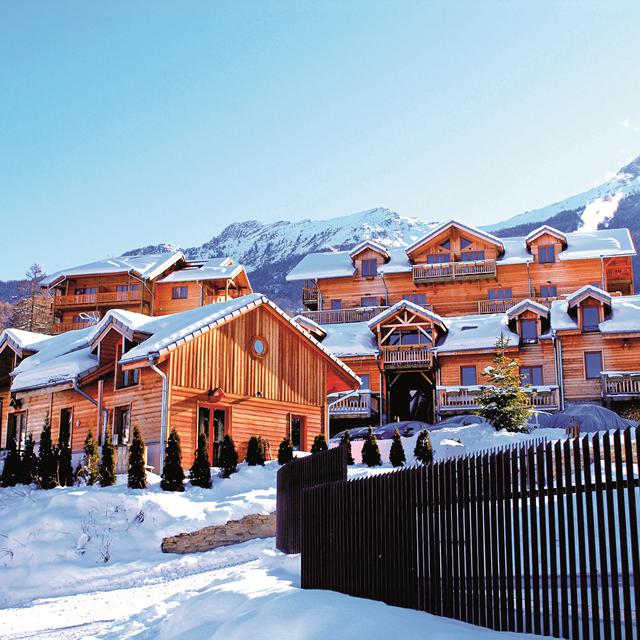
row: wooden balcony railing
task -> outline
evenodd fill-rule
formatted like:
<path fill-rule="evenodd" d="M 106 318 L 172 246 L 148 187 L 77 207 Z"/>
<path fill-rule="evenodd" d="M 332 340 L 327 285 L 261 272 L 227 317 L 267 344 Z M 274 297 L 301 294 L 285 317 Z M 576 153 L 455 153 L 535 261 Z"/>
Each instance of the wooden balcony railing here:
<path fill-rule="evenodd" d="M 313 304 L 317 304 L 319 299 L 319 292 L 318 288 L 314 287 L 304 287 L 302 290 L 302 300 L 304 305 Z"/>
<path fill-rule="evenodd" d="M 479 408 L 478 399 L 482 391 L 482 387 L 478 386 L 474 387 L 461 387 L 452 388 L 441 388 L 437 389 L 437 408 L 440 413 L 450 413 L 459 411 L 463 412 L 476 410 Z M 525 387 L 524 389 L 527 394 L 529 405 L 533 408 L 554 410 L 559 408 L 559 395 L 557 387 L 544 387 Z"/>
<path fill-rule="evenodd" d="M 133 291 L 102 292 L 91 294 L 66 295 L 54 296 L 54 303 L 56 307 L 69 306 L 93 306 L 103 304 L 127 304 L 139 302 L 141 298 L 141 293 L 138 289 Z"/>
<path fill-rule="evenodd" d="M 478 301 L 478 313 L 484 314 L 485 313 L 503 313 L 507 311 L 516 304 L 518 301 L 511 299 L 497 299 L 495 300 L 482 300 Z"/>
<path fill-rule="evenodd" d="M 57 323 L 52 325 L 52 332 L 54 335 L 62 333 L 73 330 L 81 329 L 90 326 L 95 323 L 89 322 L 76 322 L 74 323 Z"/>
<path fill-rule="evenodd" d="M 367 391 L 361 391 L 357 394 L 343 399 L 335 403 L 329 409 L 330 417 L 371 417 L 379 412 L 379 399 L 377 395 Z"/>
<path fill-rule="evenodd" d="M 363 307 L 332 310 L 304 311 L 301 315 L 314 321 L 319 324 L 327 324 L 346 323 L 367 321 L 374 317 L 389 307 L 385 306 L 377 306 L 375 307 Z"/>
<path fill-rule="evenodd" d="M 421 264 L 413 266 L 413 282 L 420 283 L 465 279 L 488 278 L 495 278 L 496 274 L 496 260 L 479 260 L 481 261 L 463 262 L 452 262 L 437 264 Z"/>
<path fill-rule="evenodd" d="M 609 282 L 632 282 L 632 271 L 631 267 L 627 266 L 611 266 L 606 268 L 605 272 L 606 274 L 606 280 Z"/>
<path fill-rule="evenodd" d="M 602 374 L 602 391 L 604 397 L 616 398 L 620 399 L 629 398 L 640 397 L 640 372 L 611 372 Z"/>
<path fill-rule="evenodd" d="M 430 346 L 419 345 L 407 345 L 403 346 L 382 346 L 382 357 L 385 367 L 390 368 L 421 367 L 431 368 L 433 361 L 433 354 Z"/>

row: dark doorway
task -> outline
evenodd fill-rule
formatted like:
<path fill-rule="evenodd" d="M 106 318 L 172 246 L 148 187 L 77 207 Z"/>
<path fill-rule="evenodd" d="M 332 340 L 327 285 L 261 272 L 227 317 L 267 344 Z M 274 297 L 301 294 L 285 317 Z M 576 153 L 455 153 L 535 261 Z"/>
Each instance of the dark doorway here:
<path fill-rule="evenodd" d="M 295 415 L 291 415 L 290 420 L 290 436 L 292 443 L 293 449 L 297 451 L 301 450 L 302 436 L 303 429 L 304 423 L 304 417 Z"/>
<path fill-rule="evenodd" d="M 399 421 L 412 420 L 433 423 L 435 418 L 434 405 L 434 388 L 433 376 L 432 372 L 412 371 L 395 371 L 387 374 L 388 403 L 387 412 L 388 421 Z"/>
<path fill-rule="evenodd" d="M 199 406 L 198 413 L 198 424 L 199 432 L 205 433 L 207 437 L 209 446 L 209 455 L 212 466 L 218 466 L 221 445 L 228 428 L 228 409 L 214 406 Z"/>
<path fill-rule="evenodd" d="M 71 446 L 72 412 L 72 409 L 65 409 L 67 408 L 61 410 L 60 415 L 59 443 L 69 446 Z"/>

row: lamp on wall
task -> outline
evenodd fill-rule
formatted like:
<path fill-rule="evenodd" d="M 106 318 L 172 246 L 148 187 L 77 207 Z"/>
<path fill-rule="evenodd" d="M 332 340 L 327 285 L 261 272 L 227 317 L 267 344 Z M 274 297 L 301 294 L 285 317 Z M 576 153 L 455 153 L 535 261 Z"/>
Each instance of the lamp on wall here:
<path fill-rule="evenodd" d="M 622 342 L 622 346 L 621 344 L 622 349 L 630 349 L 631 347 L 631 342 L 627 339 L 623 339 Z"/>
<path fill-rule="evenodd" d="M 217 388 L 210 389 L 207 393 L 209 399 L 215 402 L 219 401 L 220 400 L 225 397 L 225 394 L 221 387 L 215 387 Z"/>

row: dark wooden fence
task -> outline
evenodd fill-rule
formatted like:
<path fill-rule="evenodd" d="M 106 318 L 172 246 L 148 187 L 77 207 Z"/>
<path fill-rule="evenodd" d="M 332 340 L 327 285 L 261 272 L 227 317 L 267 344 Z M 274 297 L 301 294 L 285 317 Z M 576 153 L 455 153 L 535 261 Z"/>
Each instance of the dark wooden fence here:
<path fill-rule="evenodd" d="M 638 517 L 640 497 L 638 466 L 639 428 L 523 447 L 440 461 L 431 465 L 304 489 L 302 505 L 302 587 L 329 589 L 428 612 L 499 630 L 509 630 L 569 638 L 639 638 L 640 590 L 635 586 L 640 574 Z"/>
<path fill-rule="evenodd" d="M 277 548 L 287 554 L 300 553 L 301 527 L 301 505 L 303 489 L 325 483 L 347 480 L 347 453 L 345 448 L 337 447 L 329 450 L 300 458 L 296 458 L 279 469 L 277 475 L 276 541 Z"/>

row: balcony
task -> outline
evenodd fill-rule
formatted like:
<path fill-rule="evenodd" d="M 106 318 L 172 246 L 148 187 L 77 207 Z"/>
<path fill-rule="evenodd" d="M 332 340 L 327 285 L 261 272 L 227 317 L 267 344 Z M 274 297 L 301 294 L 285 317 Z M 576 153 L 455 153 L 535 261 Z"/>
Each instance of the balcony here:
<path fill-rule="evenodd" d="M 640 397 L 640 372 L 603 372 L 602 377 L 602 394 L 605 399 L 622 400 L 634 399 Z"/>
<path fill-rule="evenodd" d="M 632 269 L 630 266 L 622 265 L 620 266 L 610 266 L 606 268 L 606 278 L 607 282 L 630 283 L 632 280 Z"/>
<path fill-rule="evenodd" d="M 317 307 L 318 302 L 319 298 L 319 291 L 317 287 L 304 287 L 302 290 L 302 301 L 304 306 L 309 307 Z"/>
<path fill-rule="evenodd" d="M 433 364 L 433 354 L 430 346 L 419 345 L 403 345 L 399 346 L 382 346 L 382 358 L 385 368 L 430 368 Z"/>
<path fill-rule="evenodd" d="M 367 390 L 364 390 L 355 395 L 350 396 L 338 401 L 329 408 L 330 417 L 337 418 L 350 418 L 354 417 L 361 418 L 368 418 L 379 413 L 379 397 Z"/>
<path fill-rule="evenodd" d="M 387 306 L 377 306 L 373 307 L 362 307 L 332 310 L 304 311 L 301 315 L 319 324 L 331 324 L 342 323 L 361 322 L 369 320 L 388 308 Z"/>
<path fill-rule="evenodd" d="M 82 307 L 92 307 L 104 304 L 112 304 L 125 305 L 140 302 L 141 298 L 141 290 L 134 290 L 132 291 L 122 291 L 102 292 L 90 294 L 66 295 L 58 295 L 54 296 L 54 305 L 57 307 L 71 307 L 75 306 Z"/>
<path fill-rule="evenodd" d="M 485 278 L 496 278 L 496 264 L 495 260 L 480 260 L 469 262 L 452 262 L 437 264 L 421 264 L 413 266 L 413 279 L 415 283 L 420 283 L 441 282 Z"/>
<path fill-rule="evenodd" d="M 52 333 L 55 335 L 69 331 L 73 330 L 82 329 L 95 324 L 91 322 L 76 322 L 74 323 L 56 323 L 52 325 Z"/>
<path fill-rule="evenodd" d="M 511 299 L 497 299 L 493 300 L 482 300 L 478 301 L 478 313 L 482 314 L 489 313 L 504 313 L 517 304 L 518 301 Z"/>
<path fill-rule="evenodd" d="M 437 387 L 437 409 L 440 414 L 453 413 L 463 413 L 475 411 L 479 408 L 478 399 L 482 392 L 483 386 Z M 524 387 L 531 408 L 543 410 L 559 410 L 559 392 L 556 386 Z"/>

